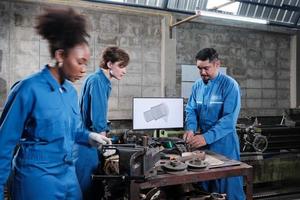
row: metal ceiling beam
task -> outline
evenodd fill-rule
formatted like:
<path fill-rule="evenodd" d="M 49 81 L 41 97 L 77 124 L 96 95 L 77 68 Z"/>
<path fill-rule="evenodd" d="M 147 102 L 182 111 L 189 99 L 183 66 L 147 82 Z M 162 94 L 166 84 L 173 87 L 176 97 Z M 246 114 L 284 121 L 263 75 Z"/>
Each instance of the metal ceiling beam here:
<path fill-rule="evenodd" d="M 294 23 L 294 24 L 297 28 L 298 24 L 298 23 L 300 19 L 300 13 L 295 13 L 297 14 L 297 18 Z"/>
<path fill-rule="evenodd" d="M 271 8 L 286 10 L 291 11 L 300 12 L 300 7 L 288 5 L 286 4 L 279 5 L 275 5 L 264 3 L 254 2 L 247 0 L 234 0 L 241 3 L 251 4 L 254 5 L 263 6 Z"/>
<path fill-rule="evenodd" d="M 108 4 L 118 5 L 125 6 L 141 8 L 145 8 L 163 11 L 174 12 L 183 14 L 194 15 L 195 12 L 193 11 L 186 11 L 174 9 L 166 8 L 165 9 L 165 5 L 168 5 L 164 3 L 162 7 L 155 7 L 137 4 L 133 4 L 125 3 L 115 2 L 100 0 L 86 0 L 84 1 L 94 2 L 98 2 Z M 300 19 L 300 7 L 291 6 L 287 6 L 290 7 L 288 8 L 293 7 L 294 10 L 292 11 L 296 11 L 296 16 L 297 16 L 294 24 L 291 24 L 279 22 L 270 21 L 270 23 L 269 24 L 277 26 L 281 26 L 291 28 L 295 28 L 299 30 L 300 30 L 300 26 L 298 26 L 298 22 Z M 252 2 L 248 0 L 231 0 L 231 2 L 237 2 L 253 4 L 263 6 L 280 9 L 286 8 L 286 5 L 281 6 L 271 5 L 263 3 Z M 169 1 L 167 0 L 166 0 L 165 3 Z M 189 20 L 191 20 L 190 17 Z"/>
<path fill-rule="evenodd" d="M 169 0 L 164 0 L 162 6 L 163 9 L 167 9 L 168 7 Z"/>
<path fill-rule="evenodd" d="M 300 26 L 299 26 L 292 24 L 285 23 L 273 21 L 269 21 L 269 24 L 272 25 L 280 26 L 290 28 L 294 28 L 299 29 L 300 27 Z"/>

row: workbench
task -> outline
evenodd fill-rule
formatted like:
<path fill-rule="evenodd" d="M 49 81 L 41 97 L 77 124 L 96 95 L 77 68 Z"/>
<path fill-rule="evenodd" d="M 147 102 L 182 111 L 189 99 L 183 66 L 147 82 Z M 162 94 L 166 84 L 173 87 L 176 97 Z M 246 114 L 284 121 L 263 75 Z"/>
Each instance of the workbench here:
<path fill-rule="evenodd" d="M 93 180 L 116 179 L 127 182 L 129 191 L 128 195 L 130 200 L 136 200 L 140 199 L 141 190 L 148 189 L 156 188 L 160 188 L 166 186 L 178 185 L 190 183 L 195 183 L 205 181 L 214 180 L 222 178 L 238 176 L 243 176 L 245 181 L 246 190 L 245 192 L 247 200 L 253 200 L 253 167 L 245 163 L 239 161 L 231 160 L 219 154 L 212 152 L 206 151 L 206 155 L 210 155 L 223 162 L 219 165 L 215 165 L 209 164 L 207 168 L 199 171 L 187 171 L 176 173 L 169 174 L 163 171 L 147 178 L 138 178 L 124 175 L 93 175 Z"/>
<path fill-rule="evenodd" d="M 227 177 L 238 176 L 243 176 L 245 181 L 246 187 L 246 196 L 247 200 L 252 200 L 253 186 L 253 181 L 252 166 L 245 164 L 247 163 L 239 162 L 241 164 L 237 165 L 227 166 L 208 169 L 196 172 L 188 171 L 186 173 L 170 174 L 162 174 L 154 176 L 149 178 L 144 181 L 136 181 L 132 180 L 130 184 L 130 199 L 135 200 L 140 199 L 139 194 L 140 194 L 140 190 L 158 187 L 162 187 L 166 186 L 177 185 L 188 183 L 193 183 L 198 182 L 218 179 Z"/>

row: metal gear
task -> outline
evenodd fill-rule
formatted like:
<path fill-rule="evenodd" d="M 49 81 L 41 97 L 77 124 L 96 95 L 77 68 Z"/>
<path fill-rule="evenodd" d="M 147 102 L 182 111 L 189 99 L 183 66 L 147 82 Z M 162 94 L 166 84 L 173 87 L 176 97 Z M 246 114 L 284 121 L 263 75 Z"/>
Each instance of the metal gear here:
<path fill-rule="evenodd" d="M 161 167 L 163 167 L 165 171 L 172 171 L 170 172 L 174 171 L 172 172 L 177 171 L 183 171 L 187 169 L 187 165 L 184 163 L 176 160 L 172 160 L 167 162 Z"/>
<path fill-rule="evenodd" d="M 192 159 L 185 162 L 187 165 L 189 170 L 199 170 L 207 168 L 208 164 L 208 162 L 201 160 L 203 159 L 195 158 L 197 159 Z"/>

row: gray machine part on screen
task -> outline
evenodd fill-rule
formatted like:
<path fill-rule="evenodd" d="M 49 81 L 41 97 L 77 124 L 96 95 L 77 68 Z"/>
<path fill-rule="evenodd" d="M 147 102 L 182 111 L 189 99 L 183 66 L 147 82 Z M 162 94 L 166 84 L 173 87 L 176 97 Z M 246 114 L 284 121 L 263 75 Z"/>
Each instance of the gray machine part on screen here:
<path fill-rule="evenodd" d="M 153 120 L 157 120 L 163 118 L 166 123 L 168 119 L 169 110 L 168 106 L 164 103 L 161 103 L 161 104 L 151 107 L 150 110 L 145 111 L 144 114 L 144 118 L 146 122 L 149 122 Z"/>

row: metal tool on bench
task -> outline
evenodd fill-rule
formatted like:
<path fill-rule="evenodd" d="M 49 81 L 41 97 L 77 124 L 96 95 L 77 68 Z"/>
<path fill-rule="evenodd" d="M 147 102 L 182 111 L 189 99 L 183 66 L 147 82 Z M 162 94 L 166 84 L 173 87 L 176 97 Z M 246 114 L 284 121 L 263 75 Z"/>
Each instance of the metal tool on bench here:
<path fill-rule="evenodd" d="M 144 180 L 149 177 L 156 175 L 155 167 L 155 163 L 160 159 L 159 148 L 146 147 L 133 144 L 113 144 L 111 145 L 102 145 L 102 151 L 104 152 L 107 150 L 115 150 L 116 154 L 110 157 L 104 158 L 104 166 L 100 168 L 100 170 L 107 169 L 105 174 L 102 170 L 92 176 L 92 180 L 101 182 L 103 186 L 104 196 L 108 197 L 108 199 L 118 199 L 125 196 L 130 199 L 129 189 L 131 181 L 139 181 Z M 112 163 L 111 169 L 105 165 L 107 161 Z M 108 172 L 112 169 L 112 171 L 115 171 L 111 174 Z"/>
<path fill-rule="evenodd" d="M 112 178 L 131 179 L 129 180 L 138 179 L 144 179 L 154 174 L 153 170 L 156 162 L 160 159 L 159 150 L 158 148 L 152 148 L 140 146 L 133 144 L 115 144 L 111 145 L 102 145 L 102 151 L 104 152 L 108 150 L 114 149 L 119 157 L 119 162 L 118 160 L 119 167 L 118 172 L 120 173 L 116 175 L 94 175 L 93 179 L 108 178 Z"/>

